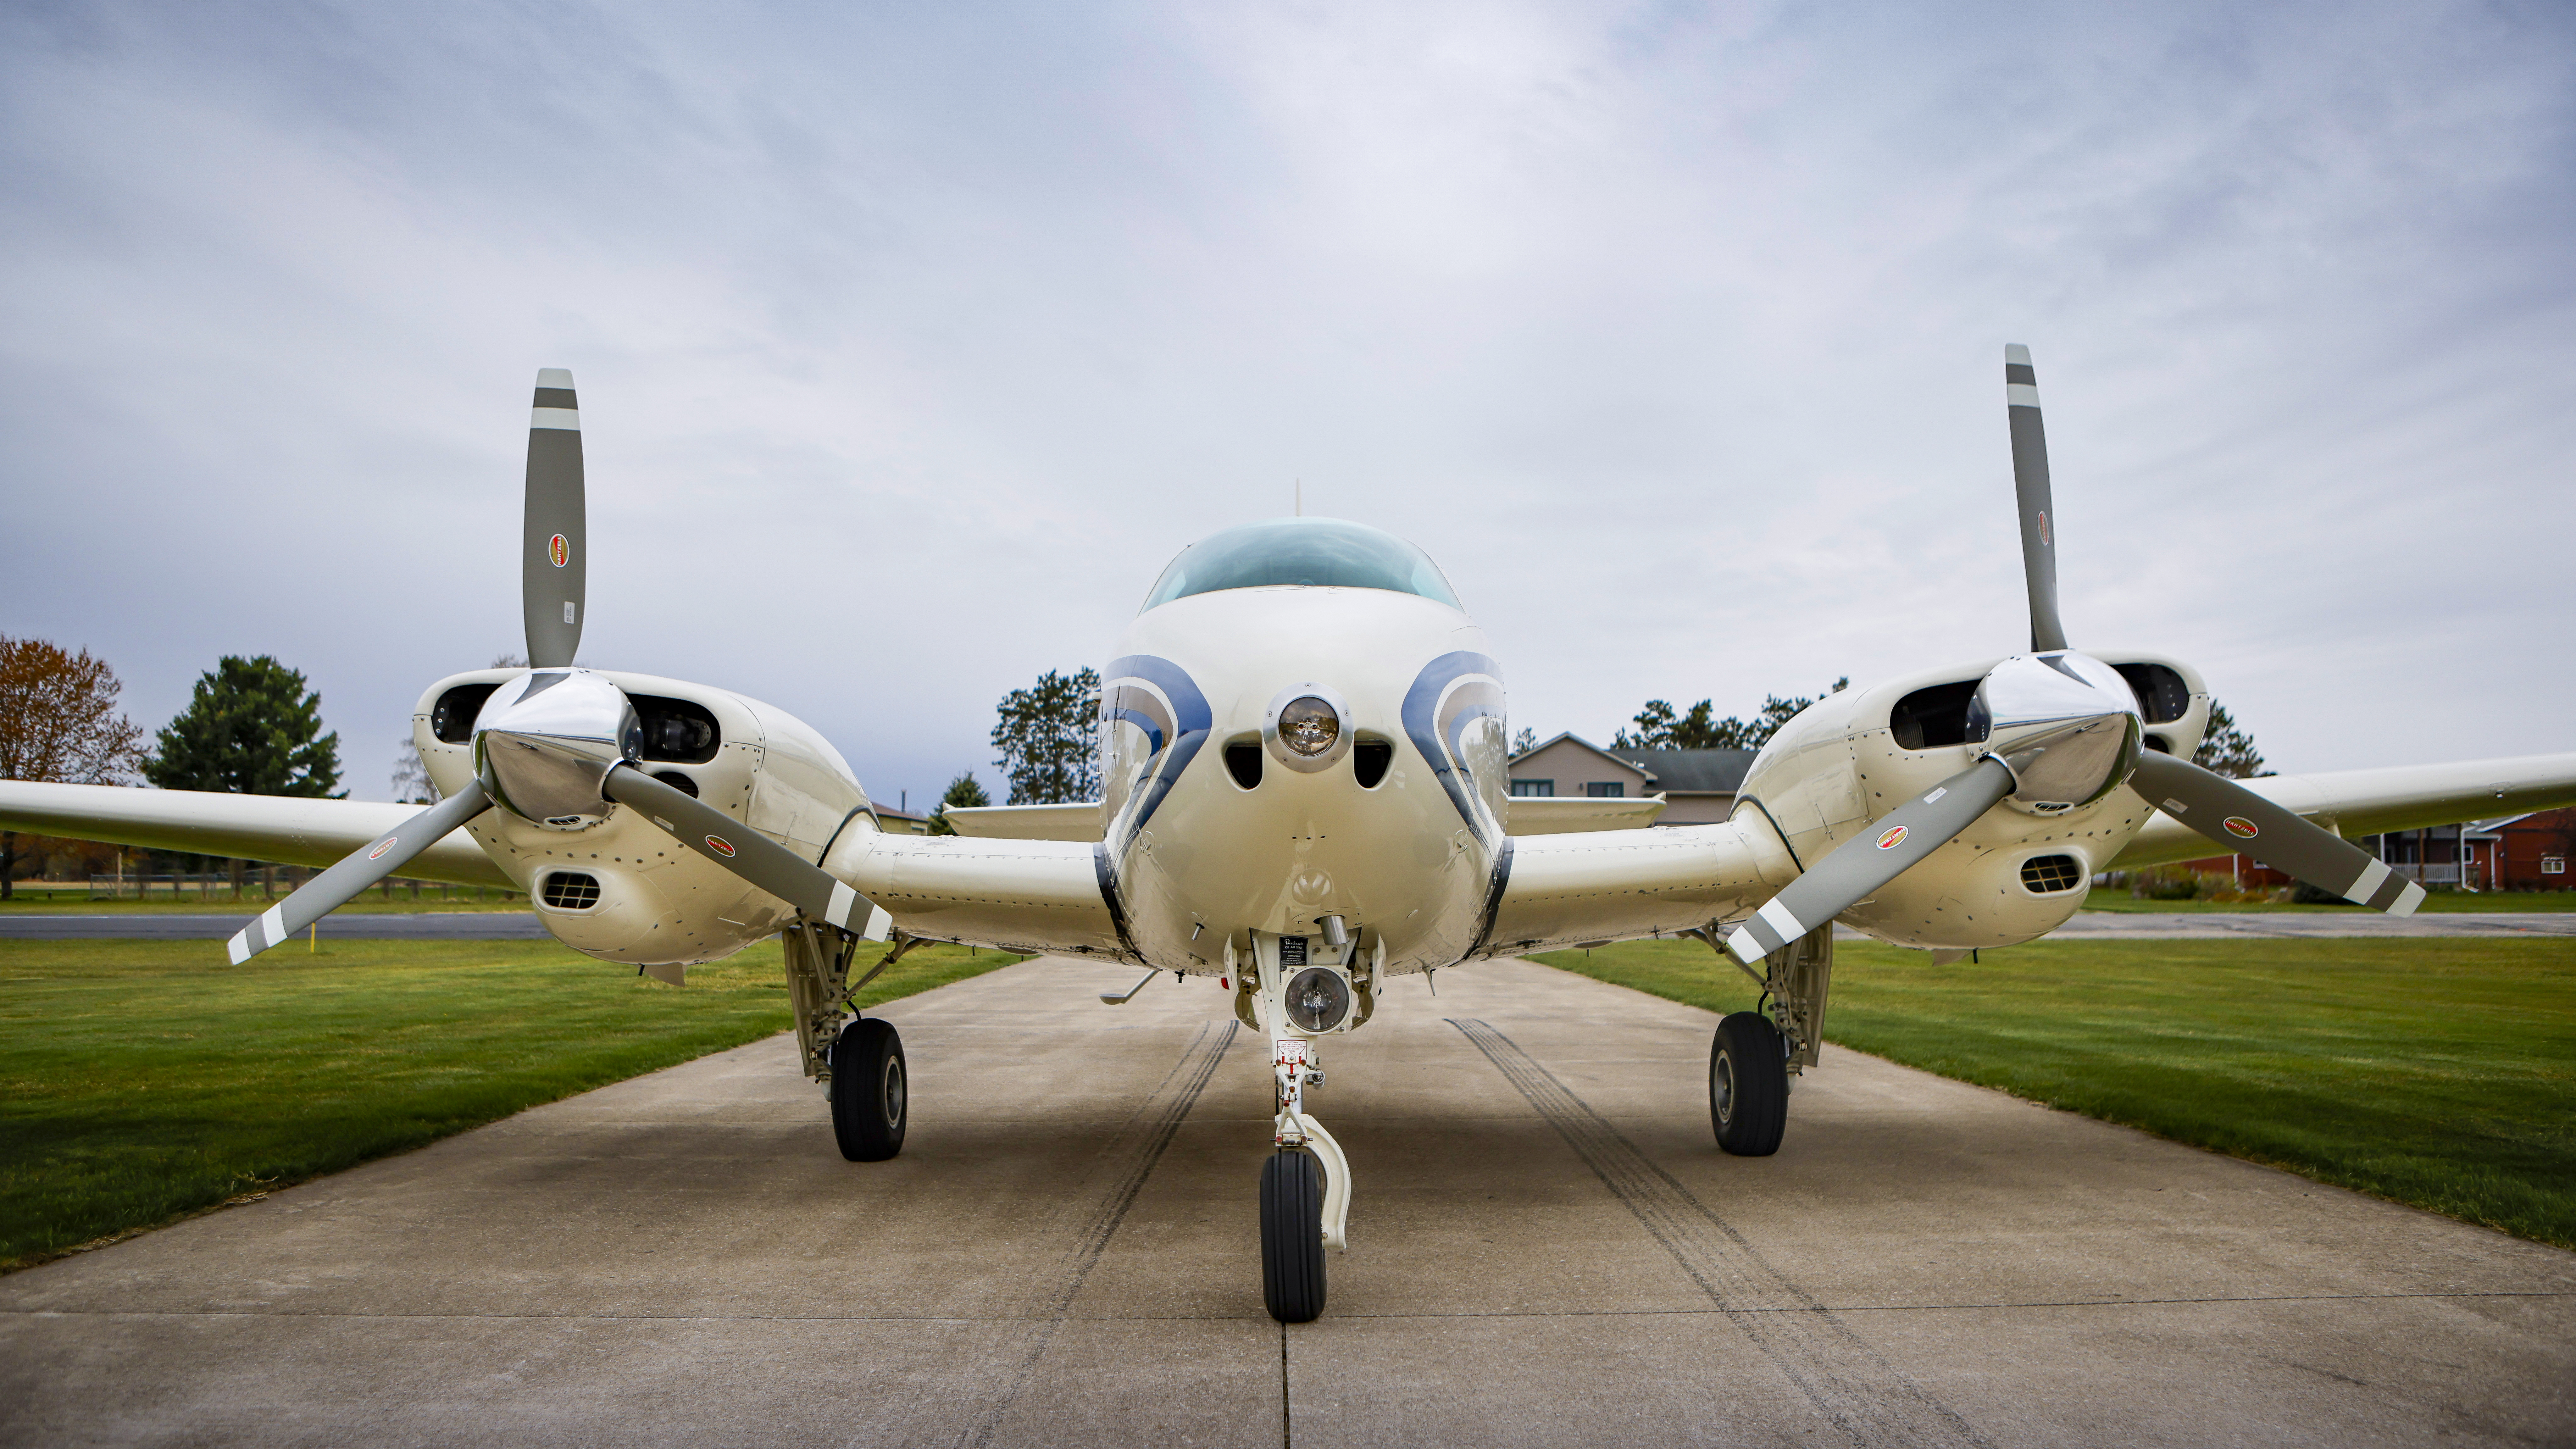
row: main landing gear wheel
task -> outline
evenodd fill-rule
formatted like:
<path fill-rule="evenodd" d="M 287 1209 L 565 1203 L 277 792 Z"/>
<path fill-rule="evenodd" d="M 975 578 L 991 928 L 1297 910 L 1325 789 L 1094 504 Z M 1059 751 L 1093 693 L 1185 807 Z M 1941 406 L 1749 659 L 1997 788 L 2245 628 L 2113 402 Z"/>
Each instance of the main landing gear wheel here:
<path fill-rule="evenodd" d="M 843 1029 L 832 1048 L 829 1098 L 837 1146 L 849 1161 L 882 1161 L 896 1156 L 903 1146 L 908 1116 L 907 1074 L 901 1039 L 892 1024 L 879 1018 L 861 1018 Z"/>
<path fill-rule="evenodd" d="M 1280 1150 L 1265 1162 L 1261 1179 L 1260 1216 L 1265 1302 L 1272 1317 L 1284 1323 L 1304 1323 L 1318 1318 L 1326 1303 L 1326 1276 L 1321 1221 L 1325 1185 L 1323 1169 L 1314 1156 L 1299 1150 Z"/>
<path fill-rule="evenodd" d="M 1711 1114 L 1718 1145 L 1730 1155 L 1761 1156 L 1776 1153 L 1784 1134 L 1788 1091 L 1786 1038 L 1769 1019 L 1752 1011 L 1729 1014 L 1720 1021 L 1712 1046 L 1709 1082 Z"/>

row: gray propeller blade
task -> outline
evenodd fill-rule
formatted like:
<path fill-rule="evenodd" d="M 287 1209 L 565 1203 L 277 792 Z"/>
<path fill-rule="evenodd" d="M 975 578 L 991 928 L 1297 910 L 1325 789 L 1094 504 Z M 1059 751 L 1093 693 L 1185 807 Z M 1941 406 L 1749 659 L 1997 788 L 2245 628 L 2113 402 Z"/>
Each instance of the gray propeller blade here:
<path fill-rule="evenodd" d="M 2151 804 L 2233 852 L 2257 854 L 2264 863 L 2320 888 L 2336 891 L 2349 900 L 2398 916 L 2412 915 L 2426 895 L 2421 886 L 2398 875 L 2368 853 L 2230 779 L 2169 755 L 2149 751 L 2142 759 L 2129 784 Z"/>
<path fill-rule="evenodd" d="M 2031 622 L 2032 653 L 2045 653 L 2068 648 L 2059 610 L 2052 495 L 2043 425 L 2030 353 L 2024 344 L 2008 344 L 2004 352 L 2010 438 Z"/>
<path fill-rule="evenodd" d="M 688 848 L 752 884 L 792 904 L 809 917 L 872 939 L 884 939 L 880 910 L 845 884 L 731 817 L 627 764 L 610 770 L 600 789 L 608 798 L 632 807 Z"/>
<path fill-rule="evenodd" d="M 1910 800 L 1876 822 L 1867 835 L 1846 842 L 1814 864 L 1727 938 L 1726 949 L 1749 967 L 1865 899 L 1970 825 L 2016 788 L 2011 771 L 2000 761 L 1988 756 L 1914 800 Z"/>
<path fill-rule="evenodd" d="M 586 502 L 579 415 L 572 376 L 567 369 L 545 368 L 537 374 L 526 470 L 523 536 L 523 610 L 528 663 L 535 669 L 564 668 L 574 663 L 586 610 Z"/>
<path fill-rule="evenodd" d="M 230 961 L 237 965 L 293 936 L 388 876 L 425 849 L 492 806 L 478 784 L 468 783 L 455 795 L 414 815 L 388 835 L 325 870 L 229 939 Z"/>

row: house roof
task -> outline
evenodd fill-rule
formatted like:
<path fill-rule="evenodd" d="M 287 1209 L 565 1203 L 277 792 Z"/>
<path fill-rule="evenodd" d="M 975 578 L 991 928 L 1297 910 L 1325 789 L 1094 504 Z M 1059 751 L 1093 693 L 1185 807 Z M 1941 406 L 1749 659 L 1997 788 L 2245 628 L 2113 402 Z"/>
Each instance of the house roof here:
<path fill-rule="evenodd" d="M 1566 732 L 1539 743 L 1528 750 L 1517 752 L 1510 757 L 1509 763 L 1515 766 L 1562 742 L 1569 742 L 1626 769 L 1644 774 L 1650 782 L 1655 778 L 1653 771 L 1600 746 Z"/>
<path fill-rule="evenodd" d="M 1757 752 L 1738 749 L 1636 750 L 1613 748 L 1602 752 L 1629 763 L 1647 773 L 1668 794 L 1733 794 L 1740 790 L 1745 775 Z"/>
<path fill-rule="evenodd" d="M 1562 733 L 1511 757 L 1514 766 L 1559 743 L 1567 741 L 1642 774 L 1660 790 L 1668 794 L 1736 794 L 1756 752 L 1733 749 L 1646 750 L 1603 748 L 1570 733 Z"/>

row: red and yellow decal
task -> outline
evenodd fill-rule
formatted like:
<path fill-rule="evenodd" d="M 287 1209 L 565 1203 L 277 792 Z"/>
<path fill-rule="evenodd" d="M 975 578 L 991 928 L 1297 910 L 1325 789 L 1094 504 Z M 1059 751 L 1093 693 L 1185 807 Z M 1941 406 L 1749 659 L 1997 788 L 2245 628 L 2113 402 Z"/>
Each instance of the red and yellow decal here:
<path fill-rule="evenodd" d="M 1902 843 L 1908 836 L 1910 829 L 1902 824 L 1890 828 L 1879 837 L 1876 844 L 1878 849 L 1884 850 L 1893 849 Z"/>
<path fill-rule="evenodd" d="M 708 849 L 715 854 L 728 859 L 735 857 L 737 849 L 723 838 L 714 835 L 710 835 L 704 838 Z"/>
<path fill-rule="evenodd" d="M 2244 817 L 2229 816 L 2222 823 L 2224 828 L 2231 834 L 2243 839 L 2252 839 L 2259 835 L 2259 826 Z"/>
<path fill-rule="evenodd" d="M 565 535 L 557 533 L 550 538 L 548 548 L 550 561 L 554 567 L 562 568 L 567 566 L 569 559 L 569 543 Z"/>
<path fill-rule="evenodd" d="M 396 845 L 397 839 L 393 836 L 389 836 L 374 845 L 368 852 L 366 858 L 370 860 L 379 859 Z"/>

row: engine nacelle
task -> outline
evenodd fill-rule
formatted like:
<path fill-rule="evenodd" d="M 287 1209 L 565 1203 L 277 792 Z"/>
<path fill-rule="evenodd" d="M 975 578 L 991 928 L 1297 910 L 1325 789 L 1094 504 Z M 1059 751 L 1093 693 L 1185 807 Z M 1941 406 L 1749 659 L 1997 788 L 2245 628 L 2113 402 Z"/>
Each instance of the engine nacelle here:
<path fill-rule="evenodd" d="M 568 809 L 543 822 L 495 808 L 465 827 L 498 865 L 527 891 L 538 917 L 558 940 L 594 958 L 641 966 L 675 980 L 678 967 L 722 958 L 785 927 L 794 908 L 689 850 L 636 812 L 600 802 L 594 815 Z M 633 765 L 756 829 L 807 860 L 816 860 L 841 831 L 878 829 L 864 791 L 838 752 L 815 731 L 784 711 L 730 692 L 653 676 L 599 670 L 594 677 L 621 691 L 634 708 Z M 473 728 L 497 689 L 528 677 L 526 669 L 494 669 L 453 676 L 430 687 L 414 712 L 414 743 L 442 797 L 477 779 Z"/>
<path fill-rule="evenodd" d="M 1908 676 L 1870 689 L 1828 696 L 1784 725 L 1748 770 L 1737 808 L 1762 812 L 1805 868 L 1900 805 L 1970 767 L 1990 747 L 1975 716 L 1980 687 L 2004 660 L 1987 660 Z M 2052 931 L 2081 907 L 2092 874 L 2121 849 L 2153 813 L 2147 802 L 2127 787 L 2041 815 L 2010 807 L 1997 808 L 1838 920 L 1893 944 L 1954 949 L 2012 944 Z M 2175 660 L 2123 652 L 2101 655 L 2136 694 L 2144 747 L 2189 757 L 2206 729 L 2210 696 L 2197 673 Z"/>

